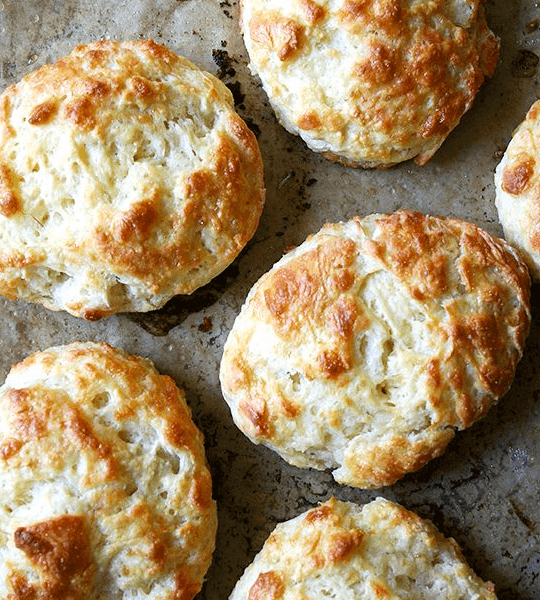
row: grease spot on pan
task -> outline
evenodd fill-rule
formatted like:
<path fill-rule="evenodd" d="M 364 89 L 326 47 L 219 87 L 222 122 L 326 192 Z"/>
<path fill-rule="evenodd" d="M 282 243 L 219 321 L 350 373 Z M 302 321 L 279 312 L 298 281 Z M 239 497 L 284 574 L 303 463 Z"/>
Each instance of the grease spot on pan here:
<path fill-rule="evenodd" d="M 151 334 L 158 337 L 166 336 L 170 330 L 180 324 L 190 315 L 210 307 L 219 299 L 229 286 L 239 276 L 239 267 L 234 263 L 208 284 L 197 290 L 190 295 L 180 295 L 173 298 L 161 309 L 145 313 L 126 313 L 127 318 L 138 325 Z M 210 324 L 211 330 L 211 321 L 207 320 Z M 207 330 L 203 327 L 202 331 Z"/>
<path fill-rule="evenodd" d="M 536 75 L 538 69 L 539 57 L 533 52 L 529 50 L 520 50 L 512 62 L 511 66 L 512 76 L 519 78 L 530 78 Z"/>

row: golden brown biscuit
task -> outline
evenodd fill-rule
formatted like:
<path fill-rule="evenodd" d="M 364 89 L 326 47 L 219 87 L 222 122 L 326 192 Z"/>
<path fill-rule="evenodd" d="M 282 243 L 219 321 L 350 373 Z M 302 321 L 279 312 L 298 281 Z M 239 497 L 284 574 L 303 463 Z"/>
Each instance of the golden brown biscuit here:
<path fill-rule="evenodd" d="M 486 75 L 492 75 L 498 60 L 499 43 L 487 26 L 481 0 L 273 0 L 241 0 L 241 25 L 253 72 L 258 75 L 280 122 L 291 132 L 299 135 L 311 149 L 351 166 L 385 167 L 414 157 L 418 165 L 428 161 L 469 108 Z"/>
<path fill-rule="evenodd" d="M 381 497 L 363 507 L 333 499 L 276 527 L 257 556 L 238 582 L 229 600 L 323 600 L 330 598 L 337 600 L 496 600 L 493 584 L 480 580 L 468 565 L 455 541 L 442 535 L 433 524 L 399 505 Z"/>
<path fill-rule="evenodd" d="M 102 344 L 78 343 L 34 354 L 12 369 L 0 391 L 0 597 L 7 600 L 55 600 L 136 598 L 189 600 L 198 592 L 211 560 L 216 535 L 216 508 L 211 496 L 211 481 L 205 458 L 202 435 L 193 423 L 183 395 L 170 377 L 159 375 L 150 362 Z"/>
<path fill-rule="evenodd" d="M 0 294 L 34 302 L 92 320 L 120 311 L 147 311 L 160 307 L 175 294 L 189 294 L 213 278 L 232 262 L 256 230 L 265 198 L 262 163 L 256 139 L 234 110 L 232 94 L 219 80 L 155 42 L 121 42 L 103 41 L 77 47 L 68 57 L 34 71 L 0 95 Z"/>
<path fill-rule="evenodd" d="M 521 251 L 523 258 L 528 265 L 534 278 L 540 281 L 540 154 L 537 143 L 540 132 L 540 101 L 536 101 L 531 107 L 522 123 L 517 127 L 498 167 L 495 175 L 496 201 L 499 217 L 506 239 Z"/>
<path fill-rule="evenodd" d="M 470 223 L 401 211 L 393 214 L 373 215 L 337 224 L 328 224 L 281 260 L 253 286 L 226 342 L 220 370 L 222 390 L 236 424 L 253 442 L 268 445 L 294 466 L 331 469 L 337 482 L 366 488 L 390 485 L 408 472 L 415 471 L 443 452 L 456 431 L 471 426 L 510 387 L 530 324 L 529 293 L 530 283 L 527 269 L 510 246 Z"/>

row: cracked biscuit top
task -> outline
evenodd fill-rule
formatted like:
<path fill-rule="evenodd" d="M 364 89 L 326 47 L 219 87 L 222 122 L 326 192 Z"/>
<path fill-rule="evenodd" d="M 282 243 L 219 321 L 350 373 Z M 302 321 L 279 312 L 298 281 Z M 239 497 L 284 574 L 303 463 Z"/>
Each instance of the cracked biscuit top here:
<path fill-rule="evenodd" d="M 415 157 L 416 163 L 423 164 L 432 156 L 469 108 L 486 75 L 492 75 L 498 60 L 499 42 L 487 26 L 481 0 L 241 0 L 241 27 L 253 70 L 260 78 L 279 120 L 290 132 L 300 135 L 310 148 L 351 166 L 384 167 Z"/>
<path fill-rule="evenodd" d="M 510 387 L 530 324 L 529 293 L 530 284 L 527 268 L 510 246 L 470 223 L 403 211 L 391 214 L 371 215 L 344 223 L 328 224 L 283 258 L 253 286 L 225 344 L 220 374 L 223 393 L 236 424 L 253 442 L 268 445 L 294 466 L 331 469 L 337 482 L 365 488 L 387 486 L 441 454 L 457 430 L 469 427 Z"/>
<path fill-rule="evenodd" d="M 499 217 L 506 239 L 520 251 L 535 280 L 540 280 L 540 153 L 537 143 L 540 133 L 540 101 L 536 101 L 531 107 L 522 123 L 517 127 L 498 167 L 495 174 L 496 202 Z"/>
<path fill-rule="evenodd" d="M 334 600 L 496 600 L 493 583 L 481 580 L 470 568 L 455 541 L 442 535 L 433 524 L 394 502 L 379 498 L 361 507 L 352 503 L 342 502 L 332 498 L 327 502 L 277 526 L 238 582 L 229 600 Z"/>
<path fill-rule="evenodd" d="M 195 427 L 183 394 L 169 377 L 160 375 L 148 360 L 128 355 L 105 344 L 77 343 L 36 353 L 13 367 L 0 391 L 0 599 L 5 600 L 101 600 L 147 598 L 151 600 L 190 600 L 199 590 L 212 558 L 217 524 L 216 509 L 211 493 L 211 482 L 200 431 Z"/>
<path fill-rule="evenodd" d="M 175 294 L 189 294 L 212 279 L 232 262 L 256 230 L 265 199 L 262 162 L 256 139 L 234 110 L 232 94 L 220 81 L 154 41 L 129 42 L 101 41 L 77 47 L 70 55 L 27 76 L 0 95 L 0 294 L 34 302 L 92 320 L 121 311 L 147 311 L 160 307 Z"/>

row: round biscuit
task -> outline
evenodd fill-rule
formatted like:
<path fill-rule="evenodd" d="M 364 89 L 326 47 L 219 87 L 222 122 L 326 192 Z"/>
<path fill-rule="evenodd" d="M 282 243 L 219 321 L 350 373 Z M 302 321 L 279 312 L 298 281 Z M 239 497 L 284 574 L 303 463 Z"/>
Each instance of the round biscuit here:
<path fill-rule="evenodd" d="M 420 518 L 414 513 L 395 503 L 379 498 L 362 507 L 333 499 L 277 526 L 238 582 L 228 600 L 327 600 L 371 600 L 377 598 L 421 600 L 496 600 L 493 583 L 481 581 L 468 565 L 455 541 L 442 535 L 431 522 Z"/>
<path fill-rule="evenodd" d="M 536 101 L 531 107 L 524 120 L 516 129 L 511 140 L 495 172 L 496 204 L 499 217 L 506 239 L 520 251 L 535 280 L 540 280 L 540 153 L 536 141 L 540 133 L 540 101 Z"/>
<path fill-rule="evenodd" d="M 405 211 L 388 214 L 376 214 L 337 224 L 328 224 L 281 260 L 252 287 L 226 341 L 220 369 L 222 391 L 237 426 L 254 442 L 269 446 L 294 466 L 331 470 L 337 482 L 368 489 L 388 485 L 440 455 L 457 431 L 471 426 L 510 387 L 530 325 L 530 281 L 526 266 L 507 243 L 466 222 Z"/>
<path fill-rule="evenodd" d="M 12 368 L 0 390 L 0 597 L 12 600 L 46 598 L 52 600 L 83 598 L 87 600 L 109 599 L 189 600 L 199 591 L 212 557 L 217 526 L 216 507 L 211 495 L 211 480 L 205 457 L 202 435 L 193 423 L 184 396 L 170 377 L 160 375 L 149 361 L 102 344 L 76 343 L 36 353 Z"/>
<path fill-rule="evenodd" d="M 311 149 L 350 166 L 366 167 L 385 167 L 414 157 L 419 165 L 429 160 L 469 108 L 485 76 L 493 74 L 499 56 L 499 42 L 487 26 L 481 0 L 339 0 L 241 0 L 241 26 L 252 70 L 259 77 L 279 120 L 287 130 L 300 136 Z"/>
<path fill-rule="evenodd" d="M 102 41 L 76 47 L 69 56 L 38 69 L 4 91 L 0 98 L 0 294 L 34 302 L 92 320 L 121 311 L 147 311 L 161 307 L 175 294 L 189 294 L 228 267 L 257 229 L 265 198 L 262 161 L 256 138 L 235 111 L 232 94 L 221 81 L 161 45 L 148 41 Z"/>

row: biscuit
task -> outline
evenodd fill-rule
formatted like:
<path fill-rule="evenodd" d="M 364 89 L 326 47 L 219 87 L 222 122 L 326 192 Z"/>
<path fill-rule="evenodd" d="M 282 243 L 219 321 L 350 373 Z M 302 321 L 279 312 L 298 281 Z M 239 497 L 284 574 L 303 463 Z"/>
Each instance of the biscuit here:
<path fill-rule="evenodd" d="M 516 129 L 511 140 L 495 172 L 496 204 L 499 217 L 506 239 L 520 251 L 531 272 L 532 277 L 536 280 L 540 280 L 540 156 L 536 140 L 540 134 L 540 101 L 536 101 L 531 107 L 524 120 Z"/>
<path fill-rule="evenodd" d="M 102 41 L 76 47 L 70 55 L 27 76 L 0 95 L 0 293 L 6 296 L 34 302 L 92 320 L 121 311 L 146 311 L 158 308 L 175 294 L 189 294 L 209 281 L 231 263 L 256 231 L 265 199 L 262 162 L 256 138 L 234 110 L 232 94 L 220 81 L 154 41 L 127 42 Z"/>
<path fill-rule="evenodd" d="M 419 1 L 403 0 L 266 0 L 241 0 L 241 26 L 252 72 L 258 75 L 279 120 L 289 132 L 299 135 L 312 150 L 350 166 L 363 167 L 385 167 L 414 157 L 418 165 L 427 162 L 470 107 L 484 77 L 492 75 L 498 60 L 499 42 L 487 26 L 481 0 Z"/>
<path fill-rule="evenodd" d="M 149 361 L 124 353 L 105 344 L 77 343 L 36 353 L 12 368 L 0 393 L 0 597 L 11 600 L 48 599 L 52 600 L 136 598 L 190 600 L 199 590 L 211 560 L 216 534 L 216 508 L 211 495 L 211 480 L 204 453 L 202 434 L 194 425 L 183 395 L 170 377 L 160 375 Z"/>
<path fill-rule="evenodd" d="M 514 250 L 505 242 L 466 222 L 404 211 L 391 214 L 376 214 L 337 224 L 328 224 L 283 258 L 252 287 L 226 341 L 220 369 L 222 391 L 237 426 L 254 442 L 269 446 L 294 466 L 332 470 L 336 482 L 364 488 L 387 486 L 442 453 L 457 431 L 471 426 L 510 387 L 530 325 L 530 282 L 527 269 Z"/>
<path fill-rule="evenodd" d="M 329 598 L 335 600 L 407 599 L 416 600 L 496 600 L 493 583 L 481 581 L 467 564 L 456 542 L 451 538 L 445 538 L 431 522 L 420 518 L 414 513 L 395 503 L 379 498 L 362 507 L 333 499 L 277 526 L 233 590 L 228 600 L 325 600 Z"/>

